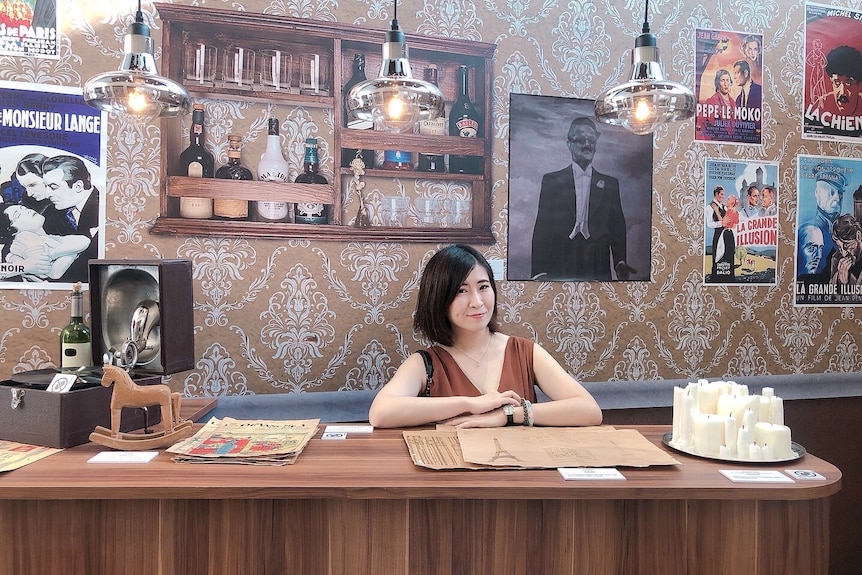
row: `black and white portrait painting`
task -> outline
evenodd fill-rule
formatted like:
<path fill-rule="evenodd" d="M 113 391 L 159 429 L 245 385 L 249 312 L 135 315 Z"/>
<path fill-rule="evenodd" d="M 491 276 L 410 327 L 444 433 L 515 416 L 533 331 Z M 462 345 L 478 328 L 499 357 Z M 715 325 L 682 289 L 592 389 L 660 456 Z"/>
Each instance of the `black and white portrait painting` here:
<path fill-rule="evenodd" d="M 635 135 L 621 127 L 607 125 L 595 121 L 593 100 L 519 94 L 510 94 L 509 234 L 507 279 L 546 281 L 648 281 L 650 277 L 652 166 L 652 137 Z"/>

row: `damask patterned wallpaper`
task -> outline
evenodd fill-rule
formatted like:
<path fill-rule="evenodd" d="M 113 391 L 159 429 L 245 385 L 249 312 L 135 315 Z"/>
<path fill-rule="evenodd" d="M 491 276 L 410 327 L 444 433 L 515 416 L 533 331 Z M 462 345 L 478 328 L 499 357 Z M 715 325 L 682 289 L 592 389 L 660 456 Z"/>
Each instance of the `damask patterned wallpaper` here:
<path fill-rule="evenodd" d="M 796 154 L 861 156 L 859 146 L 803 141 L 800 136 L 803 2 L 783 0 L 735 0 L 717 3 L 688 0 L 651 0 L 650 19 L 670 78 L 694 86 L 694 28 L 742 30 L 764 34 L 763 148 L 694 144 L 691 120 L 664 128 L 655 135 L 651 281 L 608 283 L 501 281 L 498 312 L 507 332 L 535 338 L 582 381 L 637 380 L 862 370 L 859 315 L 854 308 L 796 308 L 793 303 Z M 189 258 L 194 266 L 196 369 L 169 377 L 170 386 L 189 395 L 257 394 L 376 388 L 382 385 L 405 356 L 422 345 L 410 330 L 421 265 L 440 246 L 424 244 L 286 241 L 157 236 L 148 233 L 158 211 L 160 129 L 157 124 L 139 126 L 111 118 L 108 155 L 107 254 L 109 258 Z M 605 87 L 628 76 L 630 48 L 641 27 L 644 5 L 639 0 L 511 1 L 419 0 L 399 4 L 398 17 L 404 31 L 496 43 L 492 93 L 493 183 L 494 245 L 477 246 L 490 258 L 506 260 L 508 207 L 508 105 L 510 92 L 594 99 Z M 778 286 L 703 286 L 703 163 L 707 157 L 779 162 L 780 212 Z M 0 79 L 78 87 L 93 74 L 118 67 L 125 30 L 137 2 L 58 0 L 61 30 L 59 60 L 0 56 Z M 58 360 L 58 332 L 70 314 L 65 292 L 8 290 L 0 292 L 0 376 L 52 365 Z M 269 112 L 280 118 L 288 158 L 296 165 L 306 135 L 331 136 L 332 116 L 321 110 L 206 101 L 209 145 L 224 164 L 226 135 L 240 126 L 246 138 L 261 142 L 245 155 L 252 166 L 262 149 Z M 247 0 L 202 0 L 196 5 L 366 25 L 385 31 L 393 14 L 391 3 L 365 0 L 299 2 Z M 160 22 L 149 0 L 142 4 L 160 52 Z M 332 173 L 332 154 L 323 146 L 323 173 Z"/>

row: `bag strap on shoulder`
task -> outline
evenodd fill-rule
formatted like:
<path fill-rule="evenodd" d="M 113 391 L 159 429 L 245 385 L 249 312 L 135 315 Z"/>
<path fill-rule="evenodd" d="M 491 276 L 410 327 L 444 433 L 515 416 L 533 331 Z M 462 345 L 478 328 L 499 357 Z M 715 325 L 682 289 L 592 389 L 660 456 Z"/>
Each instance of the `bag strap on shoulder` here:
<path fill-rule="evenodd" d="M 429 352 L 423 349 L 418 351 L 424 362 L 426 373 L 426 380 L 425 385 L 420 395 L 421 396 L 430 397 L 430 390 L 433 379 L 433 366 Z"/>

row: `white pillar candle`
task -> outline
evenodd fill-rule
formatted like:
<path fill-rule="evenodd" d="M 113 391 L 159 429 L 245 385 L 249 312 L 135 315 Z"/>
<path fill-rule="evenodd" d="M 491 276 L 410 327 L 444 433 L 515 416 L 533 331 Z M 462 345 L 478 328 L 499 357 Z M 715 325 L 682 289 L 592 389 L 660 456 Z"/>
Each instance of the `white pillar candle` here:
<path fill-rule="evenodd" d="M 776 396 L 771 399 L 770 413 L 768 421 L 773 424 L 782 425 L 784 424 L 784 419 L 783 402 L 782 398 Z"/>
<path fill-rule="evenodd" d="M 770 461 L 775 459 L 774 453 L 773 449 L 771 445 L 765 445 L 761 447 L 761 451 L 762 459 L 766 461 Z"/>
<path fill-rule="evenodd" d="M 672 443 L 676 444 L 680 438 L 680 422 L 683 406 L 683 398 L 685 391 L 681 388 L 675 385 L 673 392 L 674 392 L 673 399 L 672 430 Z"/>
<path fill-rule="evenodd" d="M 728 453 L 728 455 L 722 457 L 732 457 L 736 455 L 737 449 L 737 426 L 735 418 L 729 415 L 725 420 L 725 424 L 724 447 Z"/>
<path fill-rule="evenodd" d="M 695 407 L 694 397 L 690 390 L 683 393 L 682 403 L 682 407 L 680 415 L 680 433 L 677 446 L 681 449 L 688 449 L 692 441 L 692 418 Z"/>
<path fill-rule="evenodd" d="M 734 394 L 724 394 L 718 397 L 717 404 L 717 413 L 730 415 L 736 419 L 737 428 L 743 425 L 743 416 L 750 404 L 750 396 L 746 396 Z"/>
<path fill-rule="evenodd" d="M 754 440 L 754 430 L 743 426 L 737 431 L 737 459 L 749 459 L 750 447 Z"/>
<path fill-rule="evenodd" d="M 773 458 L 778 459 L 786 459 L 791 457 L 793 453 L 791 446 L 791 433 L 789 427 L 782 425 L 765 422 L 756 423 L 755 432 L 755 442 L 762 447 L 765 446 L 770 446 L 773 453 Z"/>
<path fill-rule="evenodd" d="M 762 460 L 762 452 L 760 446 L 753 442 L 749 447 L 749 460 Z"/>
<path fill-rule="evenodd" d="M 743 418 L 743 425 L 752 430 L 757 422 L 757 417 L 755 413 L 752 409 L 746 409 Z"/>
<path fill-rule="evenodd" d="M 726 459 L 730 459 L 736 457 L 726 445 L 721 445 L 719 451 L 719 457 Z"/>
<path fill-rule="evenodd" d="M 698 407 L 701 413 L 706 414 L 716 414 L 717 412 L 718 386 L 706 383 L 697 386 L 697 395 Z"/>
<path fill-rule="evenodd" d="M 774 396 L 774 389 L 770 387 L 763 387 L 762 390 L 761 394 L 762 396 L 770 398 Z"/>
<path fill-rule="evenodd" d="M 771 398 L 764 395 L 760 396 L 756 396 L 758 400 L 758 410 L 757 408 L 758 416 L 758 421 L 765 422 L 770 420 L 770 415 L 772 400 Z"/>
<path fill-rule="evenodd" d="M 695 451 L 700 454 L 714 456 L 719 454 L 720 446 L 724 443 L 725 425 L 725 421 L 726 417 L 713 414 L 696 414 L 693 419 L 692 433 L 694 446 Z"/>

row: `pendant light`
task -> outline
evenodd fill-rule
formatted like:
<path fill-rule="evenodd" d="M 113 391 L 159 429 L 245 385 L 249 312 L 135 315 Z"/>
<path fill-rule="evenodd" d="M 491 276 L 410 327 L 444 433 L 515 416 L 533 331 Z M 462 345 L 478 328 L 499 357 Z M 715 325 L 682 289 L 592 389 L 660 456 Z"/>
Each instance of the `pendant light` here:
<path fill-rule="evenodd" d="M 345 105 L 348 115 L 356 119 L 373 122 L 375 127 L 394 132 L 406 132 L 412 130 L 417 121 L 430 120 L 439 117 L 442 113 L 444 105 L 444 96 L 436 85 L 413 77 L 408 57 L 408 50 L 404 33 L 400 30 L 397 18 L 397 0 L 395 4 L 395 13 L 382 50 L 383 59 L 378 77 L 361 82 L 353 87 L 345 96 Z"/>
<path fill-rule="evenodd" d="M 695 107 L 695 100 L 692 92 L 681 84 L 665 79 L 655 35 L 650 33 L 648 19 L 648 0 L 646 6 L 642 32 L 637 38 L 632 56 L 632 70 L 629 82 L 610 88 L 598 97 L 595 104 L 595 117 L 603 123 L 622 126 L 636 134 L 649 134 L 658 128 L 661 124 L 688 119 L 694 115 Z"/>
<path fill-rule="evenodd" d="M 181 84 L 159 75 L 153 54 L 153 46 L 149 27 L 145 24 L 141 8 L 141 0 L 139 0 L 134 22 L 129 26 L 124 41 L 124 59 L 118 71 L 101 73 L 89 79 L 83 86 L 84 98 L 87 104 L 100 110 L 137 117 L 166 117 L 186 114 L 189 109 L 189 94 Z"/>

